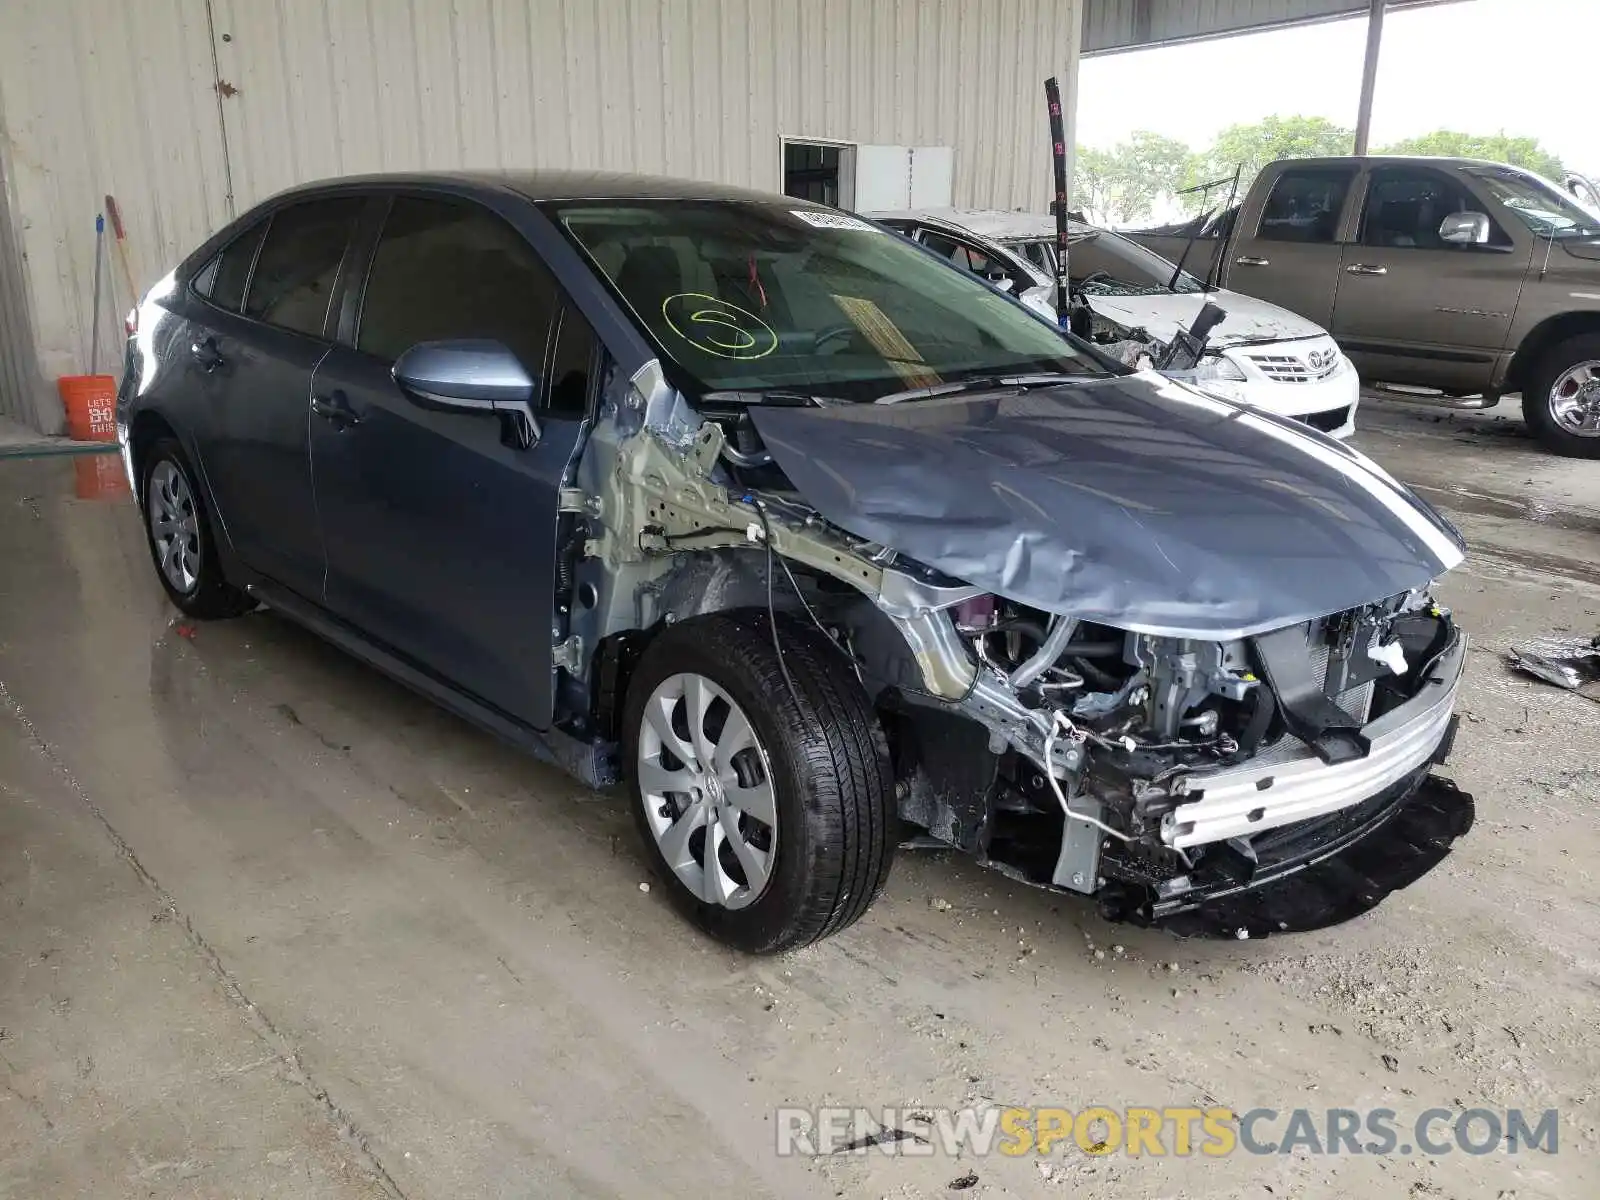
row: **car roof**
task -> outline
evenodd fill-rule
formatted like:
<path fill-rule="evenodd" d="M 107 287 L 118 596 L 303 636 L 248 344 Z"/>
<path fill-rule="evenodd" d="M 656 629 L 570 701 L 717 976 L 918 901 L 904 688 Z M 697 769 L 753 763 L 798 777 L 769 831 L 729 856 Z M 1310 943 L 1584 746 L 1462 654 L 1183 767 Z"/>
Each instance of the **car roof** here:
<path fill-rule="evenodd" d="M 942 226 L 995 240 L 1054 239 L 1056 235 L 1055 218 L 1031 213 L 992 209 L 960 209 L 952 207 L 930 207 L 924 208 L 863 213 L 868 218 L 882 221 L 902 220 Z M 1069 235 L 1075 237 L 1096 232 L 1093 227 L 1074 221 L 1069 221 Z"/>
<path fill-rule="evenodd" d="M 419 187 L 442 188 L 464 192 L 513 191 L 534 202 L 583 199 L 616 200 L 650 199 L 755 202 L 816 209 L 824 207 L 811 202 L 774 193 L 702 181 L 619 172 L 560 170 L 495 170 L 407 173 L 386 173 L 330 178 L 303 184 L 279 193 L 274 199 L 304 193 L 380 187 Z"/>
<path fill-rule="evenodd" d="M 1367 156 L 1328 156 L 1312 158 L 1279 160 L 1271 165 L 1281 167 L 1293 167 L 1386 166 L 1418 165 L 1439 168 L 1488 168 L 1507 169 L 1527 173 L 1525 169 L 1509 164 L 1482 159 L 1447 156 L 1413 155 L 1371 155 Z"/>

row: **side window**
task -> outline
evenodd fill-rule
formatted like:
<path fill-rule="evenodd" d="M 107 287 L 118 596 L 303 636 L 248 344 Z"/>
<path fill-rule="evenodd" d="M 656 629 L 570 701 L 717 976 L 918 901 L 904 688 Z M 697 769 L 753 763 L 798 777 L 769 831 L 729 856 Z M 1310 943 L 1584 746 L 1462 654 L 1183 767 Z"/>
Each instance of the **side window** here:
<path fill-rule="evenodd" d="M 925 232 L 922 241 L 923 245 L 935 253 L 948 258 L 957 265 L 984 276 L 990 269 L 990 258 L 979 250 L 944 234 L 930 230 Z M 1003 265 L 996 263 L 995 270 L 1004 271 Z"/>
<path fill-rule="evenodd" d="M 452 339 L 496 339 L 512 350 L 531 374 L 537 375 L 544 367 L 546 343 L 557 301 L 556 283 L 532 247 L 502 219 L 472 204 L 399 196 L 392 205 L 374 255 L 363 298 L 357 342 L 358 349 L 389 361 L 419 342 Z"/>
<path fill-rule="evenodd" d="M 1412 168 L 1381 168 L 1373 172 L 1369 185 L 1361 224 L 1360 241 L 1365 246 L 1392 248 L 1456 249 L 1439 237 L 1439 228 L 1445 217 L 1457 213 L 1482 210 L 1463 188 L 1439 172 Z M 1490 245 L 1510 246 L 1510 239 L 1491 221 Z"/>
<path fill-rule="evenodd" d="M 238 312 L 243 304 L 245 289 L 259 248 L 268 224 L 264 219 L 248 229 L 233 240 L 195 276 L 194 285 L 196 291 L 217 306 L 232 312 Z"/>
<path fill-rule="evenodd" d="M 1055 268 L 1050 244 L 1039 241 L 1031 241 L 1021 245 L 1021 249 L 1026 258 L 1037 268 L 1047 274 L 1054 276 Z"/>
<path fill-rule="evenodd" d="M 356 218 L 365 202 L 362 198 L 353 196 L 301 203 L 274 213 L 252 275 L 244 307 L 245 315 L 314 337 L 322 337 L 329 305 L 338 272 Z"/>
<path fill-rule="evenodd" d="M 1309 168 L 1285 171 L 1275 183 L 1264 208 L 1258 235 L 1261 239 L 1293 242 L 1330 244 L 1335 241 L 1340 217 L 1353 176 L 1353 171 L 1342 169 Z"/>
<path fill-rule="evenodd" d="M 552 413 L 563 416 L 581 417 L 586 414 L 597 355 L 598 341 L 591 327 L 581 314 L 569 305 L 563 310 L 560 325 L 551 359 L 548 407 Z"/>
<path fill-rule="evenodd" d="M 944 234 L 930 230 L 924 230 L 921 240 L 922 245 L 935 254 L 949 259 L 958 266 L 970 269 L 970 264 L 964 248 L 954 239 Z"/>

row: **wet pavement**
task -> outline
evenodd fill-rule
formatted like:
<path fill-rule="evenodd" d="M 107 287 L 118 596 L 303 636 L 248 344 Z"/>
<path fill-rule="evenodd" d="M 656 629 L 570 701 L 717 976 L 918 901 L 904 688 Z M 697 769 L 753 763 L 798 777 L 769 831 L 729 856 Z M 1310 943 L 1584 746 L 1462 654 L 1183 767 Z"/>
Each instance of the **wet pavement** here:
<path fill-rule="evenodd" d="M 788 959 L 750 961 L 716 948 L 679 921 L 647 878 L 620 796 L 594 793 L 490 739 L 270 613 L 197 626 L 179 620 L 157 585 L 136 516 L 106 457 L 0 460 L 0 1196 L 938 1195 L 973 1171 L 975 1195 L 1562 1197 L 1598 1194 L 1595 1078 L 1600 1078 L 1600 884 L 1597 880 L 1600 706 L 1509 673 L 1498 654 L 1533 633 L 1600 630 L 1600 463 L 1555 459 L 1536 449 L 1516 419 L 1374 402 L 1364 405 L 1358 444 L 1460 524 L 1473 555 L 1443 589 L 1475 640 L 1452 775 L 1479 798 L 1479 824 L 1442 868 L 1364 919 L 1318 934 L 1246 944 L 1192 943 L 1105 925 L 1074 900 L 1020 887 L 948 854 L 902 855 L 883 899 L 854 930 Z M 778 1159 L 772 1109 L 782 1104 L 957 1105 L 987 1100 L 1011 1104 L 1207 1105 L 1559 1108 L 1561 1152 L 1464 1158 L 1267 1156 L 1218 1159 Z"/>

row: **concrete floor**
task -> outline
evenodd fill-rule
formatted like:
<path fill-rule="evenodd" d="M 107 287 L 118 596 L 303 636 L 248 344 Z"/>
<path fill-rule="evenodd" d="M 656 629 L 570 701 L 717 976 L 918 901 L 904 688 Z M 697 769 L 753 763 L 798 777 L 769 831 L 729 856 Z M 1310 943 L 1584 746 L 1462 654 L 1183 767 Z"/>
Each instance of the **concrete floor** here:
<path fill-rule="evenodd" d="M 133 509 L 66 458 L 0 461 L 0 1155 L 0 1196 L 937 1196 L 972 1171 L 981 1196 L 1561 1198 L 1600 1194 L 1595 1082 L 1600 1076 L 1600 834 L 1600 705 L 1509 673 L 1498 657 L 1516 639 L 1553 630 L 1600 631 L 1600 466 L 1541 454 L 1513 415 L 1444 413 L 1377 402 L 1365 408 L 1359 444 L 1459 522 L 1474 552 L 1442 589 L 1475 639 L 1452 774 L 1479 799 L 1479 824 L 1443 867 L 1363 920 L 1313 935 L 1245 943 L 1190 943 L 1104 924 L 1074 900 L 1016 886 L 951 855 L 902 855 L 883 900 L 847 934 L 784 960 L 749 961 L 718 949 L 676 919 L 645 873 L 620 797 L 592 793 L 491 740 L 272 615 L 181 627 L 157 586 Z M 771 1110 L 792 1103 L 961 1105 L 984 1099 L 1006 1104 L 1392 1107 L 1409 1119 L 1430 1106 L 1561 1109 L 1560 1152 L 1474 1158 L 1279 1157 L 942 1160 L 938 1158 L 776 1159 Z"/>

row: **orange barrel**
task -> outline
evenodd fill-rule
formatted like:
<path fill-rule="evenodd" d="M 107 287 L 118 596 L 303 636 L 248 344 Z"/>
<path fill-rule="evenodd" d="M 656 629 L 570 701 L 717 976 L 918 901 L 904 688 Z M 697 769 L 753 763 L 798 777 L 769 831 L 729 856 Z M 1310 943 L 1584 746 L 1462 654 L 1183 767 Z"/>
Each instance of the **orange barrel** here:
<path fill-rule="evenodd" d="M 116 439 L 115 412 L 117 380 L 109 375 L 60 376 L 58 386 L 65 408 L 70 436 L 78 441 L 112 441 Z"/>

